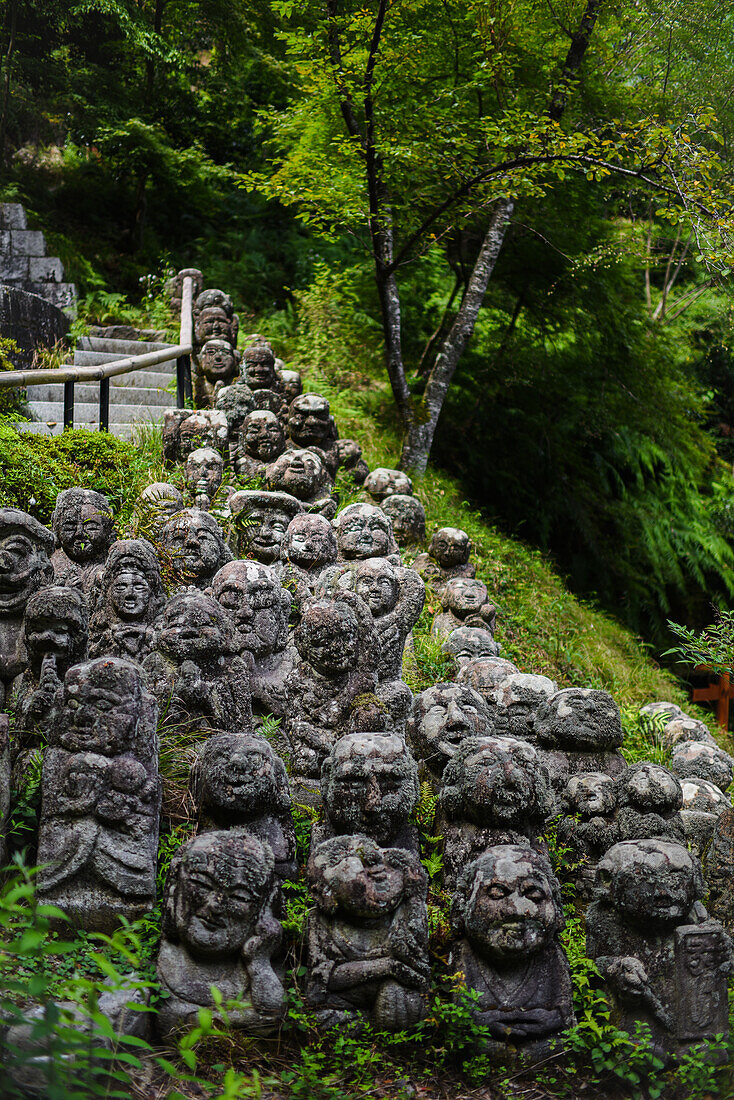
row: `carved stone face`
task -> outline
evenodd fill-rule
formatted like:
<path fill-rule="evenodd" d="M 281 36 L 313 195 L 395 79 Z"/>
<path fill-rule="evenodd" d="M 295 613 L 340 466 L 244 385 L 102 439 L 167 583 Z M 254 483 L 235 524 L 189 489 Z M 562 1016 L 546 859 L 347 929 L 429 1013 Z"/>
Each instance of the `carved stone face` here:
<path fill-rule="evenodd" d="M 162 525 L 175 514 L 183 509 L 183 499 L 180 492 L 172 485 L 168 483 L 154 483 L 149 485 L 141 492 L 140 497 L 143 507 L 143 511 L 150 516 L 154 523 Z"/>
<path fill-rule="evenodd" d="M 616 788 L 614 780 L 608 775 L 598 772 L 576 774 L 570 778 L 566 786 L 564 800 L 569 814 L 578 814 L 583 820 L 598 816 L 605 816 L 611 813 L 616 805 Z"/>
<path fill-rule="evenodd" d="M 537 734 L 541 743 L 573 751 L 584 751 L 615 748 L 622 744 L 623 734 L 619 709 L 609 693 L 600 690 L 576 688 L 566 688 L 557 692 L 539 707 L 536 722 Z"/>
<path fill-rule="evenodd" d="M 626 770 L 618 781 L 618 795 L 620 804 L 631 806 L 645 813 L 673 813 L 682 806 L 682 790 L 676 777 L 665 767 L 645 762 L 638 762 Z"/>
<path fill-rule="evenodd" d="M 689 741 L 675 746 L 672 754 L 671 769 L 680 778 L 704 778 L 714 783 L 722 790 L 726 790 L 732 782 L 734 761 L 730 755 L 716 745 L 695 741 Z"/>
<path fill-rule="evenodd" d="M 275 562 L 280 556 L 281 547 L 291 518 L 291 514 L 277 507 L 269 507 L 263 505 L 254 507 L 249 516 L 253 524 L 253 528 L 247 532 L 248 542 L 248 547 L 259 560 L 265 563 Z"/>
<path fill-rule="evenodd" d="M 326 399 L 318 395 L 309 393 L 300 395 L 291 403 L 288 420 L 288 434 L 293 443 L 300 447 L 320 446 L 324 441 L 330 432 L 331 428 L 329 403 Z"/>
<path fill-rule="evenodd" d="M 366 836 L 336 837 L 320 845 L 314 863 L 318 876 L 322 881 L 322 890 L 330 895 L 333 906 L 345 914 L 363 920 L 375 918 L 394 911 L 402 901 L 405 890 L 405 876 L 403 870 L 391 858 L 391 850 L 381 848 Z"/>
<path fill-rule="evenodd" d="M 202 494 L 212 500 L 220 486 L 222 482 L 224 465 L 221 455 L 211 448 L 199 448 L 190 454 L 186 463 L 185 472 L 187 488 L 192 495 Z"/>
<path fill-rule="evenodd" d="M 283 453 L 286 444 L 285 435 L 280 422 L 274 413 L 262 409 L 248 414 L 243 423 L 240 436 L 240 447 L 249 456 L 265 463 L 270 463 Z"/>
<path fill-rule="evenodd" d="M 406 474 L 399 470 L 384 468 L 376 468 L 369 474 L 364 483 L 364 488 L 375 500 L 380 501 L 392 494 L 398 494 L 411 495 L 413 491 L 412 481 Z"/>
<path fill-rule="evenodd" d="M 267 479 L 269 485 L 273 490 L 286 492 L 302 500 L 308 500 L 313 497 L 324 480 L 326 475 L 322 462 L 318 455 L 308 449 L 285 451 L 269 468 Z"/>
<path fill-rule="evenodd" d="M 399 545 L 408 545 L 412 543 L 422 543 L 425 538 L 425 511 L 420 501 L 412 495 L 400 494 L 392 494 L 385 498 L 382 504 L 382 509 L 391 522 L 395 538 Z"/>
<path fill-rule="evenodd" d="M 247 560 L 239 560 L 227 564 L 216 574 L 212 586 L 212 595 L 232 618 L 242 638 L 244 647 L 256 658 L 261 658 L 282 650 L 286 644 L 290 598 L 282 588 L 278 577 L 267 567 L 259 563 Z"/>
<path fill-rule="evenodd" d="M 199 755 L 198 764 L 202 778 L 202 804 L 209 810 L 232 821 L 247 820 L 258 814 L 276 814 L 288 806 L 288 784 L 284 764 L 264 738 L 242 733 L 234 735 L 218 735 L 209 739 Z"/>
<path fill-rule="evenodd" d="M 537 753 L 529 743 L 510 737 L 484 737 L 463 742 L 444 771 L 444 794 L 452 796 L 447 800 L 447 809 L 453 808 L 452 816 L 463 817 L 481 826 L 494 825 L 522 828 L 526 823 L 530 828 L 539 825 L 549 807 L 547 780 Z"/>
<path fill-rule="evenodd" d="M 233 324 L 225 310 L 219 307 L 213 306 L 202 310 L 196 323 L 196 339 L 199 344 L 204 344 L 213 339 L 227 341 L 233 344 Z"/>
<path fill-rule="evenodd" d="M 432 537 L 429 546 L 429 552 L 442 568 L 450 568 L 467 563 L 471 552 L 471 543 L 468 535 L 460 529 L 448 527 L 439 529 Z"/>
<path fill-rule="evenodd" d="M 336 536 L 330 523 L 323 516 L 306 514 L 294 517 L 288 527 L 283 546 L 285 558 L 295 565 L 308 571 L 327 566 L 335 561 L 337 556 Z"/>
<path fill-rule="evenodd" d="M 147 578 L 140 572 L 124 571 L 119 573 L 110 586 L 110 596 L 113 607 L 120 618 L 133 621 L 144 617 L 151 594 L 151 588 Z"/>
<path fill-rule="evenodd" d="M 475 661 L 480 658 L 496 657 L 498 651 L 498 647 L 489 631 L 476 627 L 470 627 L 462 626 L 452 631 L 442 647 L 444 651 L 453 655 L 460 669 L 466 663 Z"/>
<path fill-rule="evenodd" d="M 198 356 L 198 362 L 200 373 L 212 383 L 222 380 L 227 381 L 235 377 L 237 370 L 237 363 L 234 349 L 227 340 L 213 339 L 204 344 Z"/>
<path fill-rule="evenodd" d="M 562 918 L 552 884 L 552 872 L 545 859 L 531 849 L 510 845 L 500 845 L 490 849 L 470 865 L 461 877 L 459 905 L 463 903 L 463 916 L 466 935 L 479 949 L 481 953 L 502 960 L 532 954 L 549 942 L 562 924 Z"/>
<path fill-rule="evenodd" d="M 457 682 L 467 684 L 486 698 L 497 688 L 503 679 L 518 672 L 517 667 L 508 660 L 498 657 L 486 657 L 467 661 L 463 660 L 457 676 Z"/>
<path fill-rule="evenodd" d="M 112 512 L 106 499 L 99 494 L 88 490 L 70 489 L 59 494 L 53 515 L 53 528 L 61 547 L 71 560 L 81 563 L 103 559 L 112 540 L 113 524 Z"/>
<path fill-rule="evenodd" d="M 395 569 L 386 558 L 369 558 L 360 564 L 355 572 L 354 591 L 365 600 L 375 618 L 387 613 L 395 607 L 400 592 L 398 579 Z"/>
<path fill-rule="evenodd" d="M 216 600 L 200 592 L 189 590 L 174 596 L 166 606 L 158 639 L 158 648 L 176 661 L 191 660 L 195 661 L 210 660 L 232 653 L 234 640 L 234 624 Z"/>
<path fill-rule="evenodd" d="M 193 413 L 182 420 L 178 430 L 180 455 L 185 457 L 198 448 L 211 447 L 216 450 L 226 448 L 228 440 L 228 422 L 225 413 L 216 409 L 204 409 Z"/>
<path fill-rule="evenodd" d="M 57 674 L 63 675 L 63 670 L 86 655 L 86 648 L 88 627 L 86 601 L 79 591 L 59 586 L 51 586 L 42 589 L 31 597 L 26 608 L 23 627 L 24 641 L 33 671 L 39 675 L 44 656 L 52 655 L 56 658 Z"/>
<path fill-rule="evenodd" d="M 111 658 L 101 658 L 72 667 L 65 675 L 63 707 L 56 739 L 59 746 L 71 752 L 93 752 L 108 757 L 131 751 L 134 746 L 136 727 L 141 715 L 141 683 L 139 670 L 131 663 Z"/>
<path fill-rule="evenodd" d="M 52 573 L 49 556 L 53 548 L 53 538 L 50 532 L 30 516 L 16 509 L 0 508 L 0 615 L 20 614 L 29 598 L 41 585 L 49 580 Z"/>
<path fill-rule="evenodd" d="M 441 774 L 447 762 L 465 738 L 487 734 L 491 727 L 489 713 L 482 697 L 465 685 L 445 683 L 435 685 L 416 697 L 412 714 L 408 724 L 408 733 L 416 755 L 425 761 L 434 773 Z"/>
<path fill-rule="evenodd" d="M 172 518 L 165 526 L 161 534 L 161 541 L 173 560 L 174 566 L 192 583 L 203 581 L 210 577 L 230 556 L 226 550 L 223 534 L 214 519 L 206 513 L 195 509 L 189 509 L 181 512 Z"/>
<path fill-rule="evenodd" d="M 283 394 L 286 401 L 289 405 L 297 397 L 301 395 L 302 391 L 302 383 L 300 373 L 296 371 L 280 369 L 280 378 L 283 390 Z"/>
<path fill-rule="evenodd" d="M 176 933 L 192 955 L 213 959 L 239 954 L 254 932 L 271 887 L 273 857 L 254 836 L 216 832 L 194 838 L 186 846 L 177 869 L 174 907 Z"/>
<path fill-rule="evenodd" d="M 355 504 L 349 506 L 337 515 L 334 522 L 338 545 L 342 558 L 349 560 L 383 557 L 395 552 L 396 547 L 389 518 L 377 507 L 365 504 Z"/>
<path fill-rule="evenodd" d="M 330 819 L 338 833 L 363 833 L 381 844 L 387 844 L 406 824 L 418 797 L 417 766 L 403 740 L 393 735 L 374 733 L 357 733 L 342 737 L 335 746 L 322 771 L 322 792 Z"/>
<path fill-rule="evenodd" d="M 342 602 L 325 599 L 313 601 L 305 605 L 301 621 L 296 633 L 296 645 L 302 657 L 309 662 L 316 671 L 327 677 L 340 676 L 356 666 L 359 649 L 359 628 L 356 616 L 350 607 Z"/>
<path fill-rule="evenodd" d="M 483 582 L 479 580 L 461 577 L 449 579 L 444 588 L 443 604 L 451 611 L 460 618 L 477 613 L 488 601 L 488 591 Z"/>
<path fill-rule="evenodd" d="M 597 866 L 596 879 L 600 899 L 606 895 L 615 907 L 628 917 L 655 925 L 673 925 L 683 923 L 694 902 L 703 892 L 703 882 L 693 856 L 681 844 L 661 839 L 623 841 L 613 846 Z"/>
<path fill-rule="evenodd" d="M 243 358 L 245 380 L 252 390 L 265 389 L 275 389 L 278 385 L 278 378 L 275 367 L 275 358 L 270 348 L 262 345 L 257 345 L 245 350 Z"/>

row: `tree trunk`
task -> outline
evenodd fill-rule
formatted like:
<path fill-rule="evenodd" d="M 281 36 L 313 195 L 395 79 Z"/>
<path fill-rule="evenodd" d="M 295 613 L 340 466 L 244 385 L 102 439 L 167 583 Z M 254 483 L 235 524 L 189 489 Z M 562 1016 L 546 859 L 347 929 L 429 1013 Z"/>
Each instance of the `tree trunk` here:
<path fill-rule="evenodd" d="M 496 204 L 458 313 L 440 350 L 430 373 L 422 401 L 414 413 L 405 435 L 399 467 L 420 477 L 425 471 L 436 428 L 446 395 L 457 366 L 474 329 L 487 287 L 503 244 L 514 207 L 514 200 L 500 199 Z"/>

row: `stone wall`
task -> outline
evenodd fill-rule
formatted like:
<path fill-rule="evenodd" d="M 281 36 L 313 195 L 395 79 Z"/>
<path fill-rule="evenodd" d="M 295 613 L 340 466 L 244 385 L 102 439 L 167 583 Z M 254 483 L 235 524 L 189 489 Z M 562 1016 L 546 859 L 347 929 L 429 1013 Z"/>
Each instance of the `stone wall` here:
<path fill-rule="evenodd" d="M 0 336 L 13 339 L 20 350 L 9 357 L 17 369 L 26 369 L 32 367 L 35 350 L 40 347 L 51 347 L 67 333 L 69 328 L 69 319 L 63 311 L 45 298 L 8 285 L 0 285 Z"/>
<path fill-rule="evenodd" d="M 75 285 L 64 281 L 64 268 L 59 258 L 46 256 L 46 243 L 42 232 L 28 229 L 25 210 L 20 203 L 1 203 L 0 208 L 0 283 L 39 296 L 70 315 L 74 316 L 77 296 Z"/>

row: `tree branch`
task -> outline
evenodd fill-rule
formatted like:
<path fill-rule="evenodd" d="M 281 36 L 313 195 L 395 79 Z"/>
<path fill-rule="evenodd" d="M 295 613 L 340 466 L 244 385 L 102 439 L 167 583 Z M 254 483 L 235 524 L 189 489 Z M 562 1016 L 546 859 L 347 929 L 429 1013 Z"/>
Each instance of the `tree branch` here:
<path fill-rule="evenodd" d="M 357 119 L 352 98 L 344 79 L 344 70 L 337 19 L 338 15 L 338 0 L 327 0 L 329 56 L 336 83 L 340 93 L 340 108 L 349 134 L 358 140 L 364 152 L 365 141 Z"/>

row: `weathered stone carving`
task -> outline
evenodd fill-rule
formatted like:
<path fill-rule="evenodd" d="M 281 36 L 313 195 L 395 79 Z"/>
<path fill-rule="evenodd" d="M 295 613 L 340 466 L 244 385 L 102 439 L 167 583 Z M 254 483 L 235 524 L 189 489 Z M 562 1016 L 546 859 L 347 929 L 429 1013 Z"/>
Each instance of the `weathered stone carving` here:
<path fill-rule="evenodd" d="M 427 689 L 415 698 L 412 712 L 407 725 L 407 740 L 421 767 L 422 777 L 438 789 L 446 765 L 465 739 L 494 734 L 488 708 L 484 700 L 469 686 L 450 683 L 439 683 Z"/>
<path fill-rule="evenodd" d="M 105 496 L 90 490 L 79 488 L 72 488 L 59 492 L 52 517 L 52 524 L 57 546 L 51 558 L 55 583 L 80 588 L 86 595 L 90 594 L 102 570 L 110 546 L 114 538 L 112 510 Z"/>
<path fill-rule="evenodd" d="M 435 617 L 432 627 L 432 632 L 440 637 L 447 637 L 452 631 L 462 627 L 472 627 L 486 630 L 494 634 L 496 619 L 496 609 L 489 599 L 487 587 L 482 581 L 472 578 L 456 577 L 448 580 L 443 586 L 441 592 L 442 613 Z"/>
<path fill-rule="evenodd" d="M 717 743 L 705 723 L 681 713 L 666 723 L 662 729 L 662 740 L 665 747 L 672 750 L 677 746 L 686 742 L 702 742 L 717 748 Z M 659 737 L 661 732 L 659 728 L 654 731 Z"/>
<path fill-rule="evenodd" d="M 231 616 L 239 633 L 243 650 L 251 654 L 254 662 L 251 678 L 252 707 L 257 715 L 269 714 L 284 717 L 287 709 L 285 682 L 294 667 L 296 654 L 293 646 L 289 645 L 288 628 L 291 600 L 289 592 L 283 589 L 275 572 L 261 563 L 250 560 L 239 560 L 228 563 L 215 576 L 212 585 L 212 595 Z"/>
<path fill-rule="evenodd" d="M 659 732 L 666 723 L 678 717 L 686 717 L 680 707 L 675 703 L 664 701 L 649 703 L 639 709 L 640 725 L 649 733 Z"/>
<path fill-rule="evenodd" d="M 287 493 L 301 501 L 305 510 L 322 514 L 328 519 L 332 518 L 336 511 L 338 498 L 332 494 L 333 483 L 328 471 L 317 451 L 304 449 L 287 450 L 265 468 L 264 473 L 265 487 L 271 491 Z"/>
<path fill-rule="evenodd" d="M 228 454 L 229 429 L 227 417 L 224 412 L 218 409 L 203 409 L 195 411 L 184 409 L 167 409 L 164 414 L 162 431 L 164 460 L 169 463 L 185 462 L 191 452 L 202 447 L 210 447 L 222 454 Z"/>
<path fill-rule="evenodd" d="M 196 1026 L 198 1010 L 204 1006 L 219 1015 L 210 990 L 215 985 L 226 1003 L 235 1000 L 241 1003 L 227 1011 L 228 1026 L 259 1035 L 274 1032 L 286 1008 L 284 990 L 271 962 L 281 942 L 282 930 L 272 911 L 278 885 L 270 845 L 245 831 L 216 831 L 197 836 L 181 847 L 171 860 L 164 901 L 162 939 L 157 965 L 157 977 L 168 996 L 162 1001 L 156 1021 L 163 1038 L 171 1038 Z"/>
<path fill-rule="evenodd" d="M 304 393 L 294 399 L 289 407 L 288 420 L 288 436 L 293 445 L 297 448 L 319 447 L 327 453 L 335 446 L 338 435 L 334 419 L 330 414 L 329 401 L 316 393 Z M 329 470 L 333 477 L 338 459 L 334 453 L 334 468 Z"/>
<path fill-rule="evenodd" d="M 306 997 L 324 1026 L 333 1026 L 359 1013 L 368 1015 L 375 1028 L 399 1032 L 415 1024 L 426 1014 L 429 972 L 426 899 L 427 877 L 417 856 L 401 848 L 381 848 L 366 835 L 338 836 L 313 847 L 307 873 L 317 909 L 309 915 L 308 930 L 309 971 Z"/>
<path fill-rule="evenodd" d="M 391 521 L 395 538 L 400 546 L 406 546 L 423 543 L 425 539 L 426 529 L 425 509 L 419 500 L 414 496 L 394 494 L 385 498 L 381 505 L 382 509 Z"/>
<path fill-rule="evenodd" d="M 153 625 L 162 610 L 166 600 L 159 563 L 153 546 L 144 539 L 117 541 L 112 545 L 100 578 L 96 601 L 90 624 L 90 657 L 109 656 L 141 662 L 152 649 L 154 636 Z"/>
<path fill-rule="evenodd" d="M 336 561 L 337 555 L 336 537 L 332 526 L 323 515 L 310 513 L 297 515 L 290 522 L 282 544 L 281 561 L 276 567 L 282 583 L 291 592 L 297 616 L 305 599 L 314 594 L 317 582 L 322 572 Z"/>
<path fill-rule="evenodd" d="M 222 483 L 224 471 L 224 462 L 221 455 L 213 449 L 208 447 L 195 450 L 187 457 L 185 469 L 186 486 L 191 504 L 202 511 L 209 511 L 213 501 Z"/>
<path fill-rule="evenodd" d="M 225 292 L 220 289 L 214 288 L 209 288 L 204 290 L 194 299 L 193 310 L 194 319 L 201 315 L 203 310 L 209 308 L 219 308 L 223 310 L 227 317 L 233 317 L 234 309 L 232 298 Z"/>
<path fill-rule="evenodd" d="M 235 469 L 240 477 L 250 479 L 264 474 L 266 467 L 285 451 L 286 444 L 285 433 L 280 421 L 275 414 L 266 410 L 257 410 L 247 414 L 242 423 L 239 434 L 239 441 L 235 463 Z"/>
<path fill-rule="evenodd" d="M 174 577 L 183 585 L 193 585 L 201 589 L 208 587 L 217 571 L 233 557 L 232 553 L 225 541 L 224 533 L 212 515 L 199 509 L 185 509 L 178 513 L 163 527 L 160 537 L 161 545 L 169 558 Z"/>
<path fill-rule="evenodd" d="M 463 974 L 466 986 L 480 994 L 476 1010 L 476 1021 L 488 1028 L 495 1040 L 539 1052 L 541 1044 L 573 1023 L 572 986 L 569 966 L 558 936 L 565 923 L 560 888 L 545 856 L 527 846 L 499 845 L 489 849 L 462 870 L 452 904 L 451 920 L 458 942 L 451 951 L 450 968 Z"/>
<path fill-rule="evenodd" d="M 679 812 L 682 805 L 682 790 L 678 780 L 667 768 L 643 761 L 632 765 L 618 776 L 616 785 L 618 802 L 617 827 L 619 840 L 645 839 L 651 837 L 667 837 L 682 844 L 684 838 L 683 824 Z"/>
<path fill-rule="evenodd" d="M 324 762 L 321 775 L 321 790 L 326 816 L 324 822 L 313 826 L 312 845 L 336 835 L 364 834 L 383 847 L 399 847 L 418 854 L 418 836 L 416 827 L 409 825 L 409 817 L 418 802 L 419 789 L 417 764 L 404 741 L 393 734 L 364 732 L 344 735 L 334 746 Z"/>
<path fill-rule="evenodd" d="M 228 314 L 227 310 L 217 305 L 210 305 L 195 311 L 194 320 L 194 350 L 197 355 L 203 346 L 211 340 L 224 340 L 235 349 L 239 328 L 239 320 L 236 314 Z M 203 296 L 199 296 L 198 304 Z"/>
<path fill-rule="evenodd" d="M 444 872 L 446 885 L 452 888 L 462 868 L 488 848 L 500 844 L 537 844 L 553 806 L 548 775 L 536 749 L 527 742 L 513 738 L 485 736 L 464 739 L 445 766 L 439 801 L 440 816 L 436 830 L 444 836 Z"/>
<path fill-rule="evenodd" d="M 236 379 L 239 369 L 239 353 L 227 339 L 210 339 L 200 348 L 195 362 L 194 395 L 197 406 L 202 407 L 213 405 L 216 385 L 227 386 Z"/>
<path fill-rule="evenodd" d="M 23 617 L 28 600 L 42 585 L 50 583 L 53 577 L 53 567 L 49 558 L 54 546 L 53 535 L 34 518 L 21 510 L 10 508 L 0 508 L 0 706 L 13 679 L 23 671 L 28 661 L 22 642 L 22 629 Z"/>
<path fill-rule="evenodd" d="M 164 285 L 164 292 L 169 300 L 171 308 L 175 313 L 180 314 L 182 304 L 183 284 L 185 277 L 190 277 L 192 281 L 192 304 L 203 291 L 203 273 L 198 269 L 186 268 L 181 270 L 174 276 L 168 279 Z"/>
<path fill-rule="evenodd" d="M 362 455 L 362 448 L 355 440 L 347 439 L 338 439 L 335 445 L 338 461 L 338 467 L 351 477 L 356 485 L 362 485 L 369 473 L 369 468 Z"/>
<path fill-rule="evenodd" d="M 303 511 L 302 503 L 288 493 L 250 490 L 240 490 L 232 495 L 229 504 L 233 516 L 243 512 L 246 521 L 237 528 L 236 541 L 240 552 L 265 564 L 269 565 L 279 560 L 284 537 L 292 518 Z"/>
<path fill-rule="evenodd" d="M 378 504 L 392 494 L 412 495 L 413 487 L 411 479 L 401 470 L 378 467 L 371 472 L 364 482 L 364 489 Z"/>
<path fill-rule="evenodd" d="M 278 369 L 283 395 L 285 400 L 288 405 L 297 397 L 301 395 L 303 391 L 302 381 L 300 373 L 296 371 L 287 369 Z"/>
<path fill-rule="evenodd" d="M 65 676 L 62 707 L 50 732 L 42 773 L 42 803 L 38 851 L 38 899 L 62 908 L 74 925 L 88 930 L 109 932 L 117 926 L 120 915 L 134 921 L 155 903 L 155 879 L 161 790 L 158 773 L 157 706 L 143 686 L 140 668 L 131 662 L 105 657 L 71 667 Z"/>
<path fill-rule="evenodd" d="M 213 402 L 213 407 L 224 414 L 227 422 L 228 434 L 228 452 L 230 464 L 236 468 L 236 461 L 239 454 L 240 436 L 241 429 L 246 417 L 254 410 L 255 405 L 253 393 L 241 378 L 229 385 L 223 386 L 216 386 Z"/>
<path fill-rule="evenodd" d="M 265 343 L 256 343 L 246 348 L 243 353 L 242 360 L 242 368 L 244 379 L 252 391 L 267 390 L 278 392 L 282 391 L 282 383 L 275 366 L 275 357 L 269 345 Z"/>
<path fill-rule="evenodd" d="M 682 779 L 681 784 L 683 799 L 680 815 L 683 825 L 686 843 L 698 856 L 702 858 L 713 836 L 719 815 L 731 807 L 731 802 L 716 785 L 702 779 Z"/>
<path fill-rule="evenodd" d="M 69 668 L 87 657 L 88 615 L 86 596 L 80 591 L 62 586 L 50 586 L 41 589 L 29 598 L 23 621 L 23 642 L 30 666 L 14 681 L 11 694 L 14 712 L 13 724 L 14 750 L 36 747 L 50 728 L 62 703 L 64 678 Z"/>
<path fill-rule="evenodd" d="M 241 641 L 232 619 L 215 599 L 194 589 L 188 589 L 170 598 L 159 623 L 154 650 L 143 662 L 146 681 L 159 702 L 167 723 L 178 730 L 201 731 L 202 737 L 211 732 L 240 732 L 251 728 L 250 682 L 252 661 L 240 655 Z"/>
<path fill-rule="evenodd" d="M 157 482 L 144 487 L 136 504 L 136 512 L 140 528 L 156 537 L 169 519 L 184 508 L 183 497 L 177 488 L 168 482 Z"/>
<path fill-rule="evenodd" d="M 464 665 L 482 658 L 497 658 L 501 648 L 487 629 L 463 626 L 451 631 L 443 643 L 442 651 L 453 656 L 460 671 Z"/>
<path fill-rule="evenodd" d="M 734 777 L 734 759 L 718 746 L 698 741 L 687 741 L 678 744 L 672 751 L 670 770 L 681 779 L 698 778 L 710 781 L 723 791 L 728 789 Z"/>
<path fill-rule="evenodd" d="M 494 726 L 497 733 L 514 736 L 532 742 L 536 741 L 538 716 L 547 701 L 554 696 L 557 687 L 548 677 L 521 673 L 514 673 L 501 680 L 496 689 L 485 696 Z M 556 785 L 564 786 L 559 777 Z M 547 765 L 553 768 L 555 763 Z"/>
<path fill-rule="evenodd" d="M 618 801 L 617 783 L 612 777 L 600 772 L 576 773 L 569 778 L 560 800 L 560 809 L 565 816 L 560 818 L 557 828 L 558 843 L 572 852 L 571 863 L 575 861 L 581 864 L 576 870 L 576 883 L 582 897 L 591 897 L 596 863 L 620 839 L 616 816 Z"/>
<path fill-rule="evenodd" d="M 616 777 L 628 767 L 619 750 L 624 738 L 619 708 L 610 694 L 601 690 L 578 688 L 566 688 L 557 692 L 538 706 L 534 722 L 536 736 L 545 753 L 545 759 L 558 794 L 571 775 L 579 772 L 598 771 Z"/>
<path fill-rule="evenodd" d="M 455 682 L 469 685 L 487 700 L 493 702 L 493 693 L 503 680 L 512 675 L 519 673 L 519 669 L 509 660 L 499 657 L 482 657 L 467 661 L 461 662 Z"/>
<path fill-rule="evenodd" d="M 663 1060 L 693 1044 L 728 1032 L 727 977 L 731 967 L 731 944 L 719 922 L 710 920 L 701 903 L 703 883 L 697 860 L 680 844 L 660 838 L 616 843 L 596 867 L 597 897 L 587 913 L 587 949 L 613 992 L 621 1017 L 621 1026 L 633 1034 L 637 1020 L 649 1025 L 655 1047 Z"/>
<path fill-rule="evenodd" d="M 390 520 L 380 508 L 368 504 L 357 503 L 348 506 L 338 513 L 333 522 L 334 529 L 336 533 L 339 559 L 344 561 L 363 560 L 368 558 L 387 557 L 396 565 L 400 565 L 400 559 Z"/>
<path fill-rule="evenodd" d="M 427 582 L 431 583 L 437 590 L 450 578 L 458 576 L 473 578 L 476 572 L 475 567 L 469 563 L 472 545 L 468 535 L 461 529 L 446 527 L 435 532 L 430 541 L 428 552 L 420 555 L 413 561 L 413 566 Z"/>
<path fill-rule="evenodd" d="M 712 917 L 722 923 L 730 935 L 734 935 L 734 809 L 728 808 L 718 814 L 710 846 L 705 856 L 704 867 L 705 878 L 709 893 L 708 898 L 708 908 Z"/>
<path fill-rule="evenodd" d="M 273 853 L 276 875 L 281 880 L 293 877 L 297 871 L 295 834 L 291 812 L 291 800 L 288 779 L 284 764 L 264 738 L 243 732 L 238 734 L 221 734 L 211 737 L 202 748 L 192 769 L 191 786 L 198 812 L 198 833 L 226 829 L 244 830 L 269 846 Z"/>

